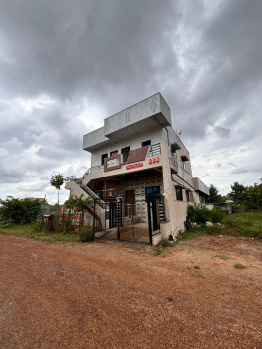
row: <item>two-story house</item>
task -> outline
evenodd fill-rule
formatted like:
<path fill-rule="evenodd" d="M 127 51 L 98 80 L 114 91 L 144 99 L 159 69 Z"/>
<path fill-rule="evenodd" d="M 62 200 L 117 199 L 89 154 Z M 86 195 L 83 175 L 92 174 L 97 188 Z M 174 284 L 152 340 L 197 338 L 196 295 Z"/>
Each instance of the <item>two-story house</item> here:
<path fill-rule="evenodd" d="M 81 178 L 73 178 L 66 184 L 66 188 L 70 189 L 70 194 L 78 195 L 83 194 L 99 198 L 106 201 L 110 198 L 118 198 L 114 200 L 122 200 L 121 212 L 122 218 L 120 222 L 122 227 L 125 217 L 132 215 L 132 222 L 148 223 L 151 217 L 148 213 L 148 203 L 152 197 L 162 197 L 153 208 L 157 210 L 164 210 L 164 218 L 161 219 L 161 211 L 158 218 L 160 230 L 158 232 L 158 237 L 153 239 L 155 244 L 160 238 L 167 238 L 171 232 L 177 234 L 180 229 L 184 230 L 188 203 L 205 203 L 205 197 L 209 195 L 209 188 L 198 178 L 192 176 L 190 154 L 178 135 L 172 128 L 170 109 L 160 93 L 158 93 L 128 108 L 109 117 L 104 120 L 104 126 L 83 136 L 83 149 L 91 153 L 91 166 Z M 105 221 L 102 217 L 101 229 L 106 229 L 108 216 L 105 212 Z M 98 209 L 94 216 L 98 214 Z"/>

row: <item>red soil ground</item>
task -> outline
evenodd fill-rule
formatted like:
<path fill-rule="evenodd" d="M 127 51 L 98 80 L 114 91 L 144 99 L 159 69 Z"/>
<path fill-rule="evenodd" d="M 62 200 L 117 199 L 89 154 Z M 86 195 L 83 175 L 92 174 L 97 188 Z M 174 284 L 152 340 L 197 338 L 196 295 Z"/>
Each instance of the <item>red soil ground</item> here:
<path fill-rule="evenodd" d="M 171 253 L 164 257 L 151 255 L 152 248 L 146 245 L 114 242 L 95 242 L 87 244 L 75 244 L 53 245 L 0 234 L 0 348 L 131 348 L 262 348 L 262 243 L 251 239 L 214 236 L 204 236 L 182 242 L 170 249 Z M 247 268 L 237 269 L 233 266 L 237 263 L 243 263 Z M 221 260 L 220 255 L 227 255 L 229 259 Z"/>

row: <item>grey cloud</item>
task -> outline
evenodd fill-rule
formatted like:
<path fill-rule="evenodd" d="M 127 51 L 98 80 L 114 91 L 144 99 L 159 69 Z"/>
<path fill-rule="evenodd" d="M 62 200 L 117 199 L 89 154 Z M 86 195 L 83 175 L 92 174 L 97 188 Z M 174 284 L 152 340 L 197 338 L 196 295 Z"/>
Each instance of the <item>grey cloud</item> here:
<path fill-rule="evenodd" d="M 21 191 L 30 192 L 42 192 L 49 183 L 49 181 L 45 181 L 47 182 L 38 182 L 25 184 L 19 185 L 17 186 L 17 190 Z"/>
<path fill-rule="evenodd" d="M 226 138 L 230 136 L 230 130 L 226 128 L 218 126 L 215 127 L 215 132 L 222 138 Z"/>
<path fill-rule="evenodd" d="M 232 171 L 231 174 L 233 175 L 238 174 L 242 174 L 250 172 L 252 172 L 246 168 L 241 167 L 243 168 L 238 168 Z"/>
<path fill-rule="evenodd" d="M 237 167 L 237 165 L 235 165 L 235 164 L 230 162 L 228 165 L 232 167 Z"/>
<path fill-rule="evenodd" d="M 157 1 L 124 1 L 120 3 L 116 1 L 77 1 L 73 3 L 69 1 L 54 1 L 50 3 L 35 3 L 35 1 L 26 0 L 22 5 L 19 1 L 15 3 L 4 2 L 1 20 L 2 31 L 6 44 L 7 60 L 2 61 L 2 80 L 6 91 L 27 95 L 47 93 L 64 98 L 72 98 L 73 95 L 86 93 L 93 98 L 99 98 L 103 95 L 106 100 L 112 86 L 116 83 L 120 85 L 135 84 L 137 92 L 141 92 L 138 82 L 143 77 L 144 84 L 152 80 L 155 71 L 151 64 L 154 54 L 161 51 L 157 49 L 161 44 L 163 55 L 162 61 L 169 63 L 171 52 L 168 43 L 168 37 L 163 35 L 174 27 L 178 18 L 171 1 L 166 2 L 164 7 Z"/>

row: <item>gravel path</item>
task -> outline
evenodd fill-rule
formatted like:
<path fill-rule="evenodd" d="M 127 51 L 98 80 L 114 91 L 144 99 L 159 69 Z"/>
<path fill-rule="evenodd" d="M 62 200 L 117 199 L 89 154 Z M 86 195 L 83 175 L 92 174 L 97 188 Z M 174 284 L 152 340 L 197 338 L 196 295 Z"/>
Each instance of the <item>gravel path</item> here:
<path fill-rule="evenodd" d="M 182 242 L 175 246 L 165 258 L 151 255 L 152 248 L 146 245 L 98 241 L 90 244 L 52 245 L 31 240 L 4 235 L 0 235 L 0 348 L 53 348 L 202 348 L 262 348 L 262 243 L 251 239 L 243 238 L 230 238 L 218 236 L 205 236 Z M 234 268 L 235 263 L 242 263 L 247 267 L 243 269 Z"/>

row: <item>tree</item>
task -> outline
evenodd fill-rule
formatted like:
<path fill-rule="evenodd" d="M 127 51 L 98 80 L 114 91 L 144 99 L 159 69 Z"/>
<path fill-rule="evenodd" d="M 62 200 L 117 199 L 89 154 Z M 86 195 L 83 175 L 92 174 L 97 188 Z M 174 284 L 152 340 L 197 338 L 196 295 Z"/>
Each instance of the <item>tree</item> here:
<path fill-rule="evenodd" d="M 38 216 L 41 212 L 41 208 L 42 206 L 39 200 L 33 200 L 29 198 L 24 199 L 20 199 L 11 197 L 9 197 L 5 200 L 0 200 L 1 207 L 0 208 L 0 215 L 2 215 L 5 220 L 10 222 L 14 224 L 27 224 L 32 222 L 37 219 Z"/>
<path fill-rule="evenodd" d="M 86 198 L 84 198 L 84 194 L 82 194 L 78 197 L 75 195 L 70 195 L 69 199 L 65 202 L 65 206 L 70 209 L 73 210 L 83 211 L 82 212 L 82 227 L 84 223 L 84 212 L 87 208 L 93 201 L 93 200 L 90 196 Z"/>
<path fill-rule="evenodd" d="M 244 201 L 244 205 L 250 209 L 260 209 L 261 211 L 262 205 L 262 184 L 258 185 L 259 184 L 255 183 L 254 186 L 251 186 L 246 189 L 246 193 Z"/>
<path fill-rule="evenodd" d="M 233 200 L 236 204 L 243 205 L 246 196 L 246 192 L 248 188 L 249 187 L 245 187 L 244 185 L 237 182 L 234 182 L 233 186 L 232 184 L 231 187 L 232 191 L 228 194 L 227 193 L 227 198 Z"/>
<path fill-rule="evenodd" d="M 225 198 L 219 194 L 218 195 L 218 190 L 212 183 L 209 188 L 210 195 L 206 200 L 206 202 L 211 203 L 217 203 L 224 202 L 225 200 Z"/>
<path fill-rule="evenodd" d="M 59 192 L 66 179 L 64 178 L 62 174 L 59 174 L 52 176 L 50 180 L 50 184 L 55 187 L 58 191 L 58 209 L 59 207 Z"/>

